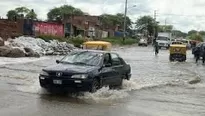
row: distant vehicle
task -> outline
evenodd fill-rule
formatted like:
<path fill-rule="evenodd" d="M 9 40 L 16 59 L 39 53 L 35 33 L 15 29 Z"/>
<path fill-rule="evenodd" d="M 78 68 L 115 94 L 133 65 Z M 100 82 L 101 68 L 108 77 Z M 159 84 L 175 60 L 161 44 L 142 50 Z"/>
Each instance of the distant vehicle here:
<path fill-rule="evenodd" d="M 170 50 L 170 54 L 169 59 L 171 61 L 182 61 L 180 62 L 185 61 L 186 61 L 186 52 L 187 50 L 186 45 L 185 45 L 180 42 L 172 44 L 171 43 L 169 50 Z"/>
<path fill-rule="evenodd" d="M 180 41 L 184 43 L 182 44 L 185 44 L 189 50 L 190 48 L 191 50 L 191 44 L 189 40 L 184 39 Z"/>
<path fill-rule="evenodd" d="M 156 40 L 158 43 L 159 49 L 164 48 L 169 49 L 169 47 L 171 43 L 171 33 L 165 32 L 160 32 L 162 33 L 158 33 L 158 36 Z"/>
<path fill-rule="evenodd" d="M 148 43 L 146 39 L 145 38 L 141 38 L 138 44 L 140 46 L 148 46 Z"/>
<path fill-rule="evenodd" d="M 129 80 L 131 76 L 131 69 L 130 65 L 125 62 L 117 53 L 113 53 L 105 51 L 93 50 L 80 50 L 78 51 L 74 51 L 70 53 L 66 56 L 60 60 L 55 61 L 58 64 L 43 69 L 39 76 L 39 78 L 40 86 L 46 89 L 51 92 L 56 89 L 64 90 L 69 91 L 85 91 L 94 92 L 104 86 L 114 87 L 118 86 L 122 86 L 123 79 L 125 79 Z"/>
<path fill-rule="evenodd" d="M 156 41 L 158 42 L 159 49 L 164 48 L 169 49 L 170 43 L 171 43 L 170 39 L 166 37 L 158 36 Z"/>
<path fill-rule="evenodd" d="M 84 42 L 83 45 L 83 49 L 93 50 L 97 50 L 110 51 L 112 46 L 113 45 L 109 42 L 103 41 L 86 41 L 88 42 Z"/>

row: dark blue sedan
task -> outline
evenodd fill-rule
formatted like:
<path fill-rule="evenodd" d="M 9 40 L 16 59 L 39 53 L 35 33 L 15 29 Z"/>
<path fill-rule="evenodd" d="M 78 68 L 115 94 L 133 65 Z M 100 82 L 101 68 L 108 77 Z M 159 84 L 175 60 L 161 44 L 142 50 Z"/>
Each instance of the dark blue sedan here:
<path fill-rule="evenodd" d="M 39 77 L 40 86 L 46 89 L 51 92 L 54 89 L 66 90 L 71 91 L 85 91 L 94 92 L 104 86 L 108 86 L 112 88 L 114 87 L 118 87 L 122 86 L 123 79 L 125 79 L 129 80 L 131 76 L 131 70 L 130 65 L 125 62 L 117 53 L 108 52 L 104 51 L 83 50 L 81 51 L 74 51 L 70 53 L 66 56 L 60 60 L 55 61 L 57 64 L 53 66 L 48 67 L 42 70 Z"/>

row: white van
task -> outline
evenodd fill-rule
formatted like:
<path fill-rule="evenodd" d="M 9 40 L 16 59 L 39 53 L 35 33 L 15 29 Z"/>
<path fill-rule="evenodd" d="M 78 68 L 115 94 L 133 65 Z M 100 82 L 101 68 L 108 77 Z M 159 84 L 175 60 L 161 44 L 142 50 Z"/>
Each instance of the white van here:
<path fill-rule="evenodd" d="M 156 40 L 156 41 L 158 44 L 160 50 L 162 47 L 168 49 L 169 49 L 171 43 L 171 39 L 167 37 L 163 36 L 158 36 Z"/>

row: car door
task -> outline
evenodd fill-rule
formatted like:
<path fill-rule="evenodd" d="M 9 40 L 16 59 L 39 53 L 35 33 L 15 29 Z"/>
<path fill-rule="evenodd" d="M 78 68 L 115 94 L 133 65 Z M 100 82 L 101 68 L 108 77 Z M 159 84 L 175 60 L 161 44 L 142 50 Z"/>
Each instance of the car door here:
<path fill-rule="evenodd" d="M 122 78 L 124 73 L 123 66 L 124 66 L 123 63 L 120 58 L 118 54 L 114 53 L 111 53 L 112 67 L 113 71 L 114 75 L 113 73 L 113 77 L 111 81 L 111 82 L 117 84 L 121 81 L 121 77 Z"/>
<path fill-rule="evenodd" d="M 114 68 L 113 70 L 112 65 L 111 55 L 108 53 L 107 52 L 104 56 L 103 61 L 103 67 L 100 72 L 100 75 L 102 80 L 102 84 L 104 85 L 108 85 L 112 84 L 112 81 L 114 77 L 115 76 L 113 72 L 114 72 Z"/>

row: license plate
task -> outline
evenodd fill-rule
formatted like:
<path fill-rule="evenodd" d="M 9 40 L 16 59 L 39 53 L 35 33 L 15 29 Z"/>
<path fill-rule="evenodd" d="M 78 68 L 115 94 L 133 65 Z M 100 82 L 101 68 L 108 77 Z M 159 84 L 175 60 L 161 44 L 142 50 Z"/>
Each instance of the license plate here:
<path fill-rule="evenodd" d="M 53 83 L 56 84 L 61 85 L 62 84 L 62 80 L 53 80 Z"/>
<path fill-rule="evenodd" d="M 76 80 L 73 82 L 78 83 L 83 83 L 79 80 Z"/>

